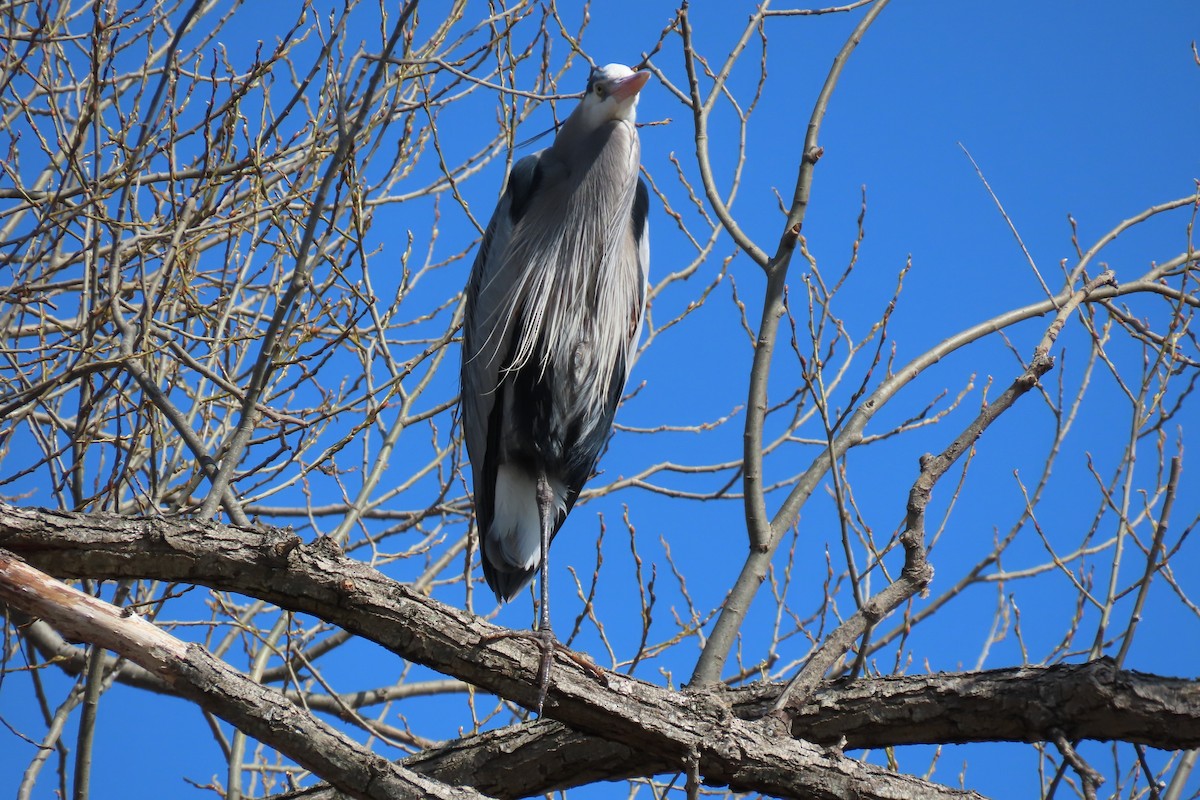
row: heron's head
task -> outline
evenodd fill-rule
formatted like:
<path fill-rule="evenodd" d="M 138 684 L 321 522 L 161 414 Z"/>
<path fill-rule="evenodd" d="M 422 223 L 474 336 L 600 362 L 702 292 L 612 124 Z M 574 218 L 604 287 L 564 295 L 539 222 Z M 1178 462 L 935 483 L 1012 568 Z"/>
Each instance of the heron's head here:
<path fill-rule="evenodd" d="M 611 121 L 626 121 L 632 123 L 636 120 L 636 107 L 639 93 L 649 78 L 649 72 L 635 72 L 625 65 L 611 64 L 593 69 L 588 81 L 586 93 L 578 109 L 587 129 L 593 130 Z"/>

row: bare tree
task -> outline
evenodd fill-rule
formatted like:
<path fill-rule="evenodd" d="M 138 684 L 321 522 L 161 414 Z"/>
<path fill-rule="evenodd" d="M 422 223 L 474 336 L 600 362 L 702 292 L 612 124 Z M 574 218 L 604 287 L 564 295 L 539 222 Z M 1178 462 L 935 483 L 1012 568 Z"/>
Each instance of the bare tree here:
<path fill-rule="evenodd" d="M 979 797 L 967 767 L 939 765 L 944 746 L 964 744 L 969 764 L 989 759 L 984 742 L 1024 747 L 1043 796 L 1186 797 L 1200 746 L 1200 685 L 1148 669 L 1194 665 L 1198 618 L 1192 533 L 1200 506 L 1182 478 L 1200 356 L 1193 328 L 1200 264 L 1192 234 L 1200 196 L 1193 183 L 1086 240 L 1069 220 L 1075 251 L 1055 275 L 1040 269 L 996 193 L 997 217 L 1015 233 L 1037 290 L 1009 309 L 978 314 L 958 328 L 928 313 L 929 345 L 897 341 L 897 317 L 926 301 L 903 289 L 913 263 L 864 265 L 866 193 L 849 242 L 810 242 L 805 224 L 826 143 L 822 127 L 856 46 L 888 21 L 887 0 L 812 10 L 754 8 L 725 55 L 705 51 L 704 21 L 683 2 L 639 63 L 684 113 L 670 122 L 674 148 L 647 146 L 644 168 L 654 199 L 654 281 L 640 361 L 612 445 L 555 552 L 568 548 L 577 616 L 567 641 L 604 666 L 603 679 L 556 653 L 544 719 L 529 720 L 540 653 L 535 642 L 499 635 L 489 599 L 476 612 L 477 562 L 457 419 L 457 335 L 467 263 L 529 120 L 560 119 L 581 69 L 594 62 L 587 13 L 530 0 L 293 7 L 225 3 L 57 3 L 34 0 L 1 9 L 0 104 L 6 153 L 0 185 L 0 317 L 7 333 L 0 373 L 0 598 L 5 624 L 0 716 L 6 728 L 4 784 L 20 796 L 88 797 L 93 776 L 123 769 L 96 758 L 98 721 L 132 696 L 160 708 L 166 695 L 192 703 L 221 753 L 221 769 L 199 758 L 187 781 L 223 796 L 518 797 L 617 779 L 656 796 L 739 792 L 817 798 Z M 852 29 L 814 91 L 806 128 L 770 154 L 775 174 L 792 169 L 790 198 L 747 178 L 756 111 L 773 101 L 768 52 L 805 24 L 850 16 Z M 696 419 L 650 371 L 657 359 L 680 359 L 705 329 L 742 350 L 747 369 L 711 373 L 718 413 Z M 1167 232 L 1134 263 L 1106 264 L 1113 239 L 1148 226 Z M 1134 635 L 1149 621 L 1180 638 L 1155 644 L 1174 658 L 1140 663 Z M 834 268 L 823 253 L 838 245 L 851 254 Z M 1017 425 L 1021 448 L 999 446 Z"/>

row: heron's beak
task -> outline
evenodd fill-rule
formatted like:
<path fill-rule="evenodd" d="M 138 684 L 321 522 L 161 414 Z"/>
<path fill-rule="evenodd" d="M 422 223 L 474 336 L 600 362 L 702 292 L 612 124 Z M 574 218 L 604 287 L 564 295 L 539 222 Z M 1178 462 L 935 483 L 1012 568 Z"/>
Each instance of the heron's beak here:
<path fill-rule="evenodd" d="M 613 80 L 610 85 L 609 94 L 619 102 L 625 100 L 637 94 L 649 80 L 650 73 L 646 71 L 641 71 L 623 78 Z"/>

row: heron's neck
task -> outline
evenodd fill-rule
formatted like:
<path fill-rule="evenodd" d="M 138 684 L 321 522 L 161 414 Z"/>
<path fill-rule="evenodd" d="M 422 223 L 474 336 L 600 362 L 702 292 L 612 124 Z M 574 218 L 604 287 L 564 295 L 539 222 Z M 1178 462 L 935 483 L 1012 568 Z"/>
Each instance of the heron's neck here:
<path fill-rule="evenodd" d="M 624 120 L 611 120 L 597 127 L 588 126 L 573 115 L 564 124 L 551 148 L 552 155 L 556 161 L 567 166 L 569 171 L 577 176 L 585 172 L 591 172 L 594 166 L 604 166 L 607 177 L 619 183 L 626 182 L 618 179 L 628 177 L 631 163 L 634 173 L 640 158 L 640 150 L 636 129 L 632 122 Z M 614 168 L 615 172 L 607 171 Z"/>

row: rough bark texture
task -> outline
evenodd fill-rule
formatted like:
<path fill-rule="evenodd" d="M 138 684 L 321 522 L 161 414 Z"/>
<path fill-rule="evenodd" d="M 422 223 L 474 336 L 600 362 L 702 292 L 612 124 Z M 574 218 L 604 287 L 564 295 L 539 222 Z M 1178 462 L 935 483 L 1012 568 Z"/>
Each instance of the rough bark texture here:
<path fill-rule="evenodd" d="M 1200 747 L 1200 682 L 1117 670 L 1108 658 L 1089 663 L 998 670 L 976 673 L 884 677 L 823 686 L 797 712 L 790 729 L 793 736 L 831 746 L 844 740 L 844 750 L 921 743 L 959 743 L 985 741 L 1047 741 L 1056 729 L 1066 730 L 1073 739 L 1117 739 L 1165 749 Z M 559 722 L 540 721 L 454 742 L 407 759 L 406 766 L 452 784 L 472 775 L 479 790 L 505 797 L 505 788 L 523 787 L 525 793 L 545 784 L 532 780 L 534 765 L 550 786 L 575 785 L 573 770 L 585 764 L 594 770 L 579 781 L 612 780 L 669 769 L 636 750 L 572 731 Z M 736 716 L 755 720 L 769 709 L 783 687 L 775 683 L 732 690 L 727 695 Z M 497 752 L 512 754 L 502 760 L 494 760 Z"/>
<path fill-rule="evenodd" d="M 517 796 L 607 778 L 680 769 L 689 757 L 697 757 L 706 782 L 789 797 L 969 797 L 974 795 L 899 775 L 842 756 L 840 751 L 781 734 L 776 728 L 753 719 L 770 707 L 780 688 L 674 692 L 617 673 L 607 673 L 604 684 L 560 654 L 553 664 L 546 714 L 571 728 L 545 721 L 472 737 L 414 757 L 405 766 L 450 784 L 468 784 L 498 796 Z M 254 596 L 297 612 L 314 615 L 374 641 L 400 655 L 527 705 L 534 701 L 539 647 L 523 637 L 492 637 L 501 630 L 466 612 L 436 602 L 345 556 L 325 541 L 306 546 L 288 532 L 260 531 L 179 519 L 134 519 L 0 506 L 0 545 L 40 568 L 63 578 L 156 578 L 183 581 Z M 1061 730 L 1069 738 L 1121 739 L 1160 747 L 1190 747 L 1200 743 L 1200 692 L 1192 682 L 1117 670 L 1106 662 L 965 674 L 863 680 L 846 686 L 825 686 L 798 709 L 791 728 L 791 736 L 832 743 L 845 737 L 847 748 L 912 742 L 1037 741 Z M 54 624 L 58 621 L 45 609 L 36 612 Z"/>

